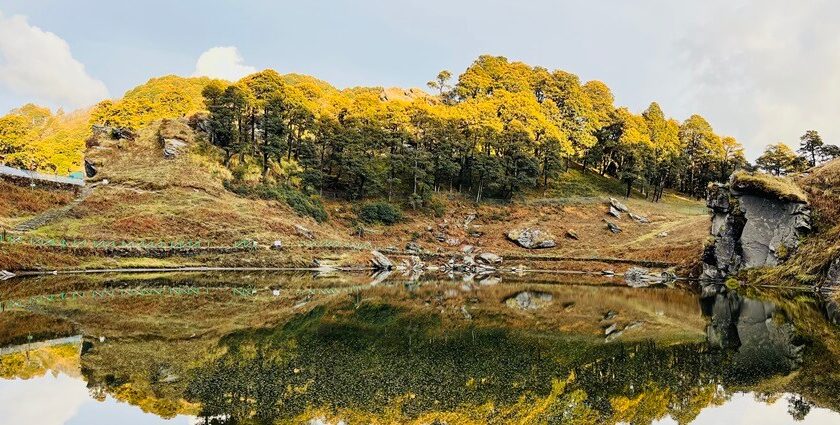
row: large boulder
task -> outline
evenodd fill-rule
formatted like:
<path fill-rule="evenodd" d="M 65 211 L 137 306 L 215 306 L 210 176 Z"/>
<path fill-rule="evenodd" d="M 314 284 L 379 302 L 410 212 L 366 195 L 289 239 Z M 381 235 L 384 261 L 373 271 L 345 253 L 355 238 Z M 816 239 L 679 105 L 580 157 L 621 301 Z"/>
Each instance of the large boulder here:
<path fill-rule="evenodd" d="M 729 185 L 715 184 L 708 187 L 707 204 L 711 211 L 711 221 L 710 232 L 714 239 L 713 243 L 708 245 L 704 254 L 702 279 L 722 279 L 744 269 L 777 265 L 788 257 L 797 248 L 799 239 L 811 230 L 810 208 L 803 199 L 784 196 L 765 190 L 758 190 L 737 179 L 737 174 Z M 763 175 L 761 179 L 769 179 Z"/>
<path fill-rule="evenodd" d="M 374 269 L 379 270 L 389 271 L 394 269 L 394 263 L 387 257 L 383 254 L 378 251 L 374 250 L 370 252 L 372 256 L 371 263 Z"/>
<path fill-rule="evenodd" d="M 528 227 L 526 228 L 510 230 L 507 234 L 507 238 L 522 247 L 529 249 L 551 248 L 556 246 L 555 238 L 550 232 L 537 228 Z"/>

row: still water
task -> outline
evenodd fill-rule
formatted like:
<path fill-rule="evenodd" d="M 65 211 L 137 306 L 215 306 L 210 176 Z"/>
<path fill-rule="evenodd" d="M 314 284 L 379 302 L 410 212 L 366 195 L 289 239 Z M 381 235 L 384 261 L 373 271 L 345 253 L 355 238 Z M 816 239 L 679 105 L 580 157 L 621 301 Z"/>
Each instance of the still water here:
<path fill-rule="evenodd" d="M 57 276 L 6 281 L 0 285 L 0 424 L 338 424 L 397 423 L 428 424 L 620 424 L 788 424 L 840 424 L 840 328 L 833 322 L 837 304 L 808 292 L 759 290 L 733 292 L 724 288 L 700 294 L 677 288 L 626 288 L 615 282 L 575 276 L 506 276 L 481 279 L 375 277 L 358 275 L 186 274 L 174 275 Z"/>

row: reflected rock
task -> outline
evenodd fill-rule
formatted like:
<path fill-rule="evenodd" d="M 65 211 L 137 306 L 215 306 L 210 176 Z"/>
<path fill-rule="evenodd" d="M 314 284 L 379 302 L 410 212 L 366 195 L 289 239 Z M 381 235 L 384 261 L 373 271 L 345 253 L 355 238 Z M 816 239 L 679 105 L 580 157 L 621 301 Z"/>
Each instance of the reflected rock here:
<path fill-rule="evenodd" d="M 550 305 L 553 299 L 553 295 L 545 292 L 531 291 L 524 291 L 518 293 L 515 295 L 508 298 L 504 301 L 507 306 L 512 308 L 516 308 L 524 310 L 534 310 Z"/>

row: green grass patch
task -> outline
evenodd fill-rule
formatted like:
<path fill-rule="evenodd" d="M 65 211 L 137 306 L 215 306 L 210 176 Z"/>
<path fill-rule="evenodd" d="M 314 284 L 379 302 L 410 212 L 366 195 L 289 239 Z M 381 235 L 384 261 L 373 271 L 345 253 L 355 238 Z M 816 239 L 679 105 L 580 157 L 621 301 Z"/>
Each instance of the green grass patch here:
<path fill-rule="evenodd" d="M 225 187 L 229 190 L 241 196 L 270 200 L 274 200 L 284 202 L 301 216 L 307 216 L 311 217 L 320 223 L 327 220 L 328 216 L 321 200 L 314 196 L 307 196 L 298 190 L 288 186 L 280 185 L 274 186 L 261 184 L 255 186 L 243 185 L 229 182 L 225 182 Z"/>
<path fill-rule="evenodd" d="M 761 173 L 751 173 L 740 171 L 733 174 L 733 187 L 737 190 L 744 193 L 753 193 L 771 195 L 783 200 L 795 202 L 807 202 L 807 196 L 803 190 L 792 180 L 784 177 L 779 177 Z"/>

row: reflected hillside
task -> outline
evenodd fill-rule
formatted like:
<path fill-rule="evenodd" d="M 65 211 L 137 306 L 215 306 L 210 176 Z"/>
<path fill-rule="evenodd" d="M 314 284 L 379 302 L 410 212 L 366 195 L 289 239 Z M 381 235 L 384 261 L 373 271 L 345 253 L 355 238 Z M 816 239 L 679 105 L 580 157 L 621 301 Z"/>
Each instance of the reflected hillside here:
<path fill-rule="evenodd" d="M 722 289 L 701 299 L 689 292 L 671 289 L 633 289 L 609 284 L 507 283 L 504 279 L 489 285 L 461 280 L 381 281 L 372 287 L 366 275 L 317 278 L 307 275 L 226 276 L 115 277 L 75 281 L 64 277 L 7 287 L 5 300 L 30 300 L 0 314 L 5 340 L 20 339 L 21 331 L 12 332 L 5 318 L 25 314 L 41 317 L 42 331 L 27 328 L 25 335 L 57 335 L 67 331 L 83 333 L 85 339 L 75 354 L 92 396 L 102 400 L 107 394 L 164 418 L 186 413 L 212 424 L 305 423 L 314 418 L 334 423 L 592 423 L 647 424 L 669 416 L 680 423 L 692 422 L 705 407 L 726 404 L 734 394 L 744 392 L 767 404 L 784 398 L 793 417 L 804 417 L 817 406 L 838 411 L 836 364 L 840 357 L 837 327 L 826 320 L 830 309 L 824 301 L 806 294 L 736 293 Z M 40 286 L 100 292 L 100 296 L 83 296 L 52 299 L 35 294 Z"/>

